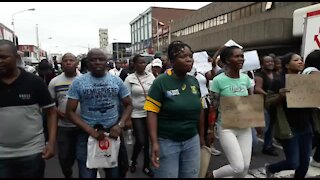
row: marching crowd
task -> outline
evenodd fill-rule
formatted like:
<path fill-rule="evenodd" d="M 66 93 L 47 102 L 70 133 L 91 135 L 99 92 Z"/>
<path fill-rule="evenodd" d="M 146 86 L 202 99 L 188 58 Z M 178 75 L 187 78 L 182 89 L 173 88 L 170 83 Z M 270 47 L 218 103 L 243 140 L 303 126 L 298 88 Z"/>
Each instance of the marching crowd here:
<path fill-rule="evenodd" d="M 83 59 L 79 59 L 71 53 L 64 54 L 61 61 L 61 73 L 56 63 L 52 65 L 47 59 L 41 61 L 35 74 L 29 73 L 27 68 L 17 66 L 21 59 L 14 44 L 10 41 L 0 39 L 0 178 L 23 177 L 21 178 L 44 177 L 45 161 L 55 156 L 55 146 L 57 146 L 57 153 L 61 169 L 66 178 L 74 177 L 73 166 L 76 161 L 79 169 L 79 178 L 97 178 L 97 168 L 87 168 L 88 153 L 88 138 L 91 137 L 101 144 L 107 138 L 120 139 L 120 146 L 117 152 L 117 166 L 110 168 L 102 167 L 107 178 L 125 178 L 128 171 L 135 174 L 138 156 L 143 149 L 143 173 L 150 177 L 161 178 L 198 178 L 201 165 L 201 147 L 207 146 L 214 156 L 222 153 L 213 147 L 216 135 L 229 162 L 230 163 L 217 169 L 208 169 L 205 178 L 238 177 L 242 178 L 247 175 L 251 161 L 252 153 L 258 136 L 265 138 L 262 153 L 272 156 L 279 156 L 272 142 L 276 140 L 283 148 L 285 159 L 273 164 L 264 164 L 268 179 L 283 170 L 295 170 L 294 178 L 304 178 L 310 165 L 320 168 L 320 110 L 316 108 L 287 108 L 286 93 L 290 91 L 285 86 L 285 74 L 319 74 L 320 66 L 320 50 L 315 50 L 308 55 L 304 62 L 301 56 L 293 52 L 278 56 L 270 54 L 260 58 L 261 70 L 241 72 L 245 60 L 243 50 L 236 46 L 221 46 L 214 55 L 209 53 L 208 62 L 212 63 L 212 70 L 205 72 L 193 66 L 194 62 L 192 47 L 181 41 L 171 42 L 167 49 L 167 54 L 158 52 L 148 65 L 145 56 L 136 55 L 126 64 L 118 60 L 109 62 L 104 52 L 99 49 L 91 49 Z M 264 98 L 265 127 L 229 128 L 222 127 L 223 119 L 221 115 L 220 98 L 227 96 L 248 96 L 254 94 L 262 94 Z M 132 129 L 135 139 L 132 155 L 129 158 L 125 143 L 124 132 Z M 77 69 L 80 62 L 81 68 Z"/>

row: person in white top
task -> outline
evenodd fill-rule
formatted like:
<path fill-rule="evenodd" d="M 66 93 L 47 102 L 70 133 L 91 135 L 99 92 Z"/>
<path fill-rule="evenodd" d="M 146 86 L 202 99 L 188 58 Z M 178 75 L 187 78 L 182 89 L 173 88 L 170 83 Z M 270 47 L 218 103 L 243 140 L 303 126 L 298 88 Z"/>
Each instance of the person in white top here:
<path fill-rule="evenodd" d="M 161 75 L 162 65 L 162 61 L 158 58 L 157 58 L 153 60 L 151 64 L 151 69 L 152 73 L 156 78 L 160 73 Z"/>
<path fill-rule="evenodd" d="M 66 105 L 68 99 L 66 95 L 71 84 L 73 80 L 82 74 L 77 70 L 78 60 L 74 55 L 70 53 L 65 53 L 62 58 L 62 68 L 64 72 L 51 80 L 48 87 L 50 93 L 52 97 L 56 102 L 58 118 L 58 134 L 57 138 L 58 148 L 58 155 L 60 166 L 65 177 L 70 179 L 72 176 L 72 167 L 75 161 L 76 157 L 76 147 L 77 137 L 79 130 L 76 126 L 65 117 Z M 80 105 L 77 109 L 78 114 L 80 114 Z"/>
<path fill-rule="evenodd" d="M 110 74 L 114 75 L 119 77 L 120 73 L 121 73 L 122 69 L 121 61 L 120 60 L 116 60 L 115 63 L 115 68 L 114 68 L 110 70 L 109 71 Z"/>
<path fill-rule="evenodd" d="M 134 69 L 135 67 L 135 72 L 129 75 L 125 80 L 124 84 L 129 90 L 131 95 L 133 108 L 131 118 L 136 140 L 134 146 L 133 153 L 131 159 L 130 171 L 133 173 L 136 171 L 137 158 L 143 146 L 144 148 L 144 159 L 143 172 L 150 177 L 153 177 L 154 175 L 150 167 L 149 144 L 149 139 L 146 122 L 147 112 L 143 109 L 147 95 L 147 94 L 155 78 L 152 73 L 145 72 L 146 64 L 144 57 L 140 55 L 136 55 L 133 59 Z"/>

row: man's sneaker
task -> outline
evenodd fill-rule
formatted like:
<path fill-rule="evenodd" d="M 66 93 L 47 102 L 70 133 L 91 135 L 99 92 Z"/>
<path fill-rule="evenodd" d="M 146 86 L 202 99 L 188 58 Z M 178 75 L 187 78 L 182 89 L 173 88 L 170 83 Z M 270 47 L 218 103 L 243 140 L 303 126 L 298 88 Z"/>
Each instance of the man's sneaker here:
<path fill-rule="evenodd" d="M 320 168 L 320 162 L 315 161 L 312 157 L 311 163 L 310 161 L 310 166 L 311 166 L 315 167 Z"/>
<path fill-rule="evenodd" d="M 142 172 L 146 175 L 150 177 L 154 177 L 154 175 L 153 171 L 149 168 L 145 167 L 146 168 L 143 168 Z"/>
<path fill-rule="evenodd" d="M 268 149 L 263 149 L 262 152 L 264 154 L 272 156 L 278 156 L 278 154 L 275 149 L 276 148 L 270 148 Z"/>
<path fill-rule="evenodd" d="M 269 164 L 267 164 L 269 163 L 265 164 L 265 168 L 266 178 L 274 178 L 275 176 L 275 174 L 270 172 L 269 169 Z"/>
<path fill-rule="evenodd" d="M 212 146 L 210 149 L 211 150 L 211 154 L 215 156 L 218 156 L 222 154 L 221 151 L 220 151 L 216 149 Z"/>

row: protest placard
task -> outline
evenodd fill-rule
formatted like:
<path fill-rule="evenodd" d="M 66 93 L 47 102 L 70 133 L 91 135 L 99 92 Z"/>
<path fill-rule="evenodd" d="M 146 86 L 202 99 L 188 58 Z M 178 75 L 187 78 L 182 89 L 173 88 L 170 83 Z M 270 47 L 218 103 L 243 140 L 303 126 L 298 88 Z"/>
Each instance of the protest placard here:
<path fill-rule="evenodd" d="M 201 51 L 203 52 L 198 52 L 193 54 L 194 63 L 193 65 L 196 69 L 197 72 L 207 72 L 211 70 L 212 68 L 212 63 L 210 62 L 208 62 L 208 55 L 206 51 Z"/>
<path fill-rule="evenodd" d="M 290 108 L 313 108 L 320 107 L 320 75 L 316 74 L 305 75 L 301 74 L 286 74 L 286 83 L 285 87 L 291 92 L 286 93 L 287 107 Z"/>
<path fill-rule="evenodd" d="M 255 95 L 243 96 L 244 97 L 237 96 L 233 96 L 221 97 L 220 101 L 221 109 L 221 114 L 222 122 L 221 126 L 224 128 L 236 128 L 259 127 L 264 127 L 265 125 L 264 114 L 264 100 L 262 95 L 256 94 Z"/>
<path fill-rule="evenodd" d="M 252 50 L 254 51 L 248 51 L 244 52 L 244 61 L 245 59 L 243 66 L 241 70 L 242 72 L 254 70 L 260 69 L 260 62 L 258 54 L 256 50 Z"/>
<path fill-rule="evenodd" d="M 241 49 L 243 49 L 243 47 L 231 39 L 225 43 L 224 46 L 230 47 L 231 46 L 236 46 L 240 48 Z"/>

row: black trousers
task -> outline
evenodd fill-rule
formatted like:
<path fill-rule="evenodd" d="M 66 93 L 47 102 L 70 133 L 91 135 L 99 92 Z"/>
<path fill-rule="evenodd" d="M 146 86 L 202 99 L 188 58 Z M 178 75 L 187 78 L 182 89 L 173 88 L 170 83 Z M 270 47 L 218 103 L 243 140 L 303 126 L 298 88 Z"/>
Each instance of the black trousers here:
<path fill-rule="evenodd" d="M 147 126 L 146 117 L 142 118 L 132 118 L 133 131 L 135 138 L 135 142 L 132 157 L 131 156 L 132 164 L 135 165 L 136 165 L 137 158 L 143 146 L 144 148 L 144 166 L 142 167 L 149 167 L 150 165 L 149 146 L 149 139 L 148 135 Z"/>

